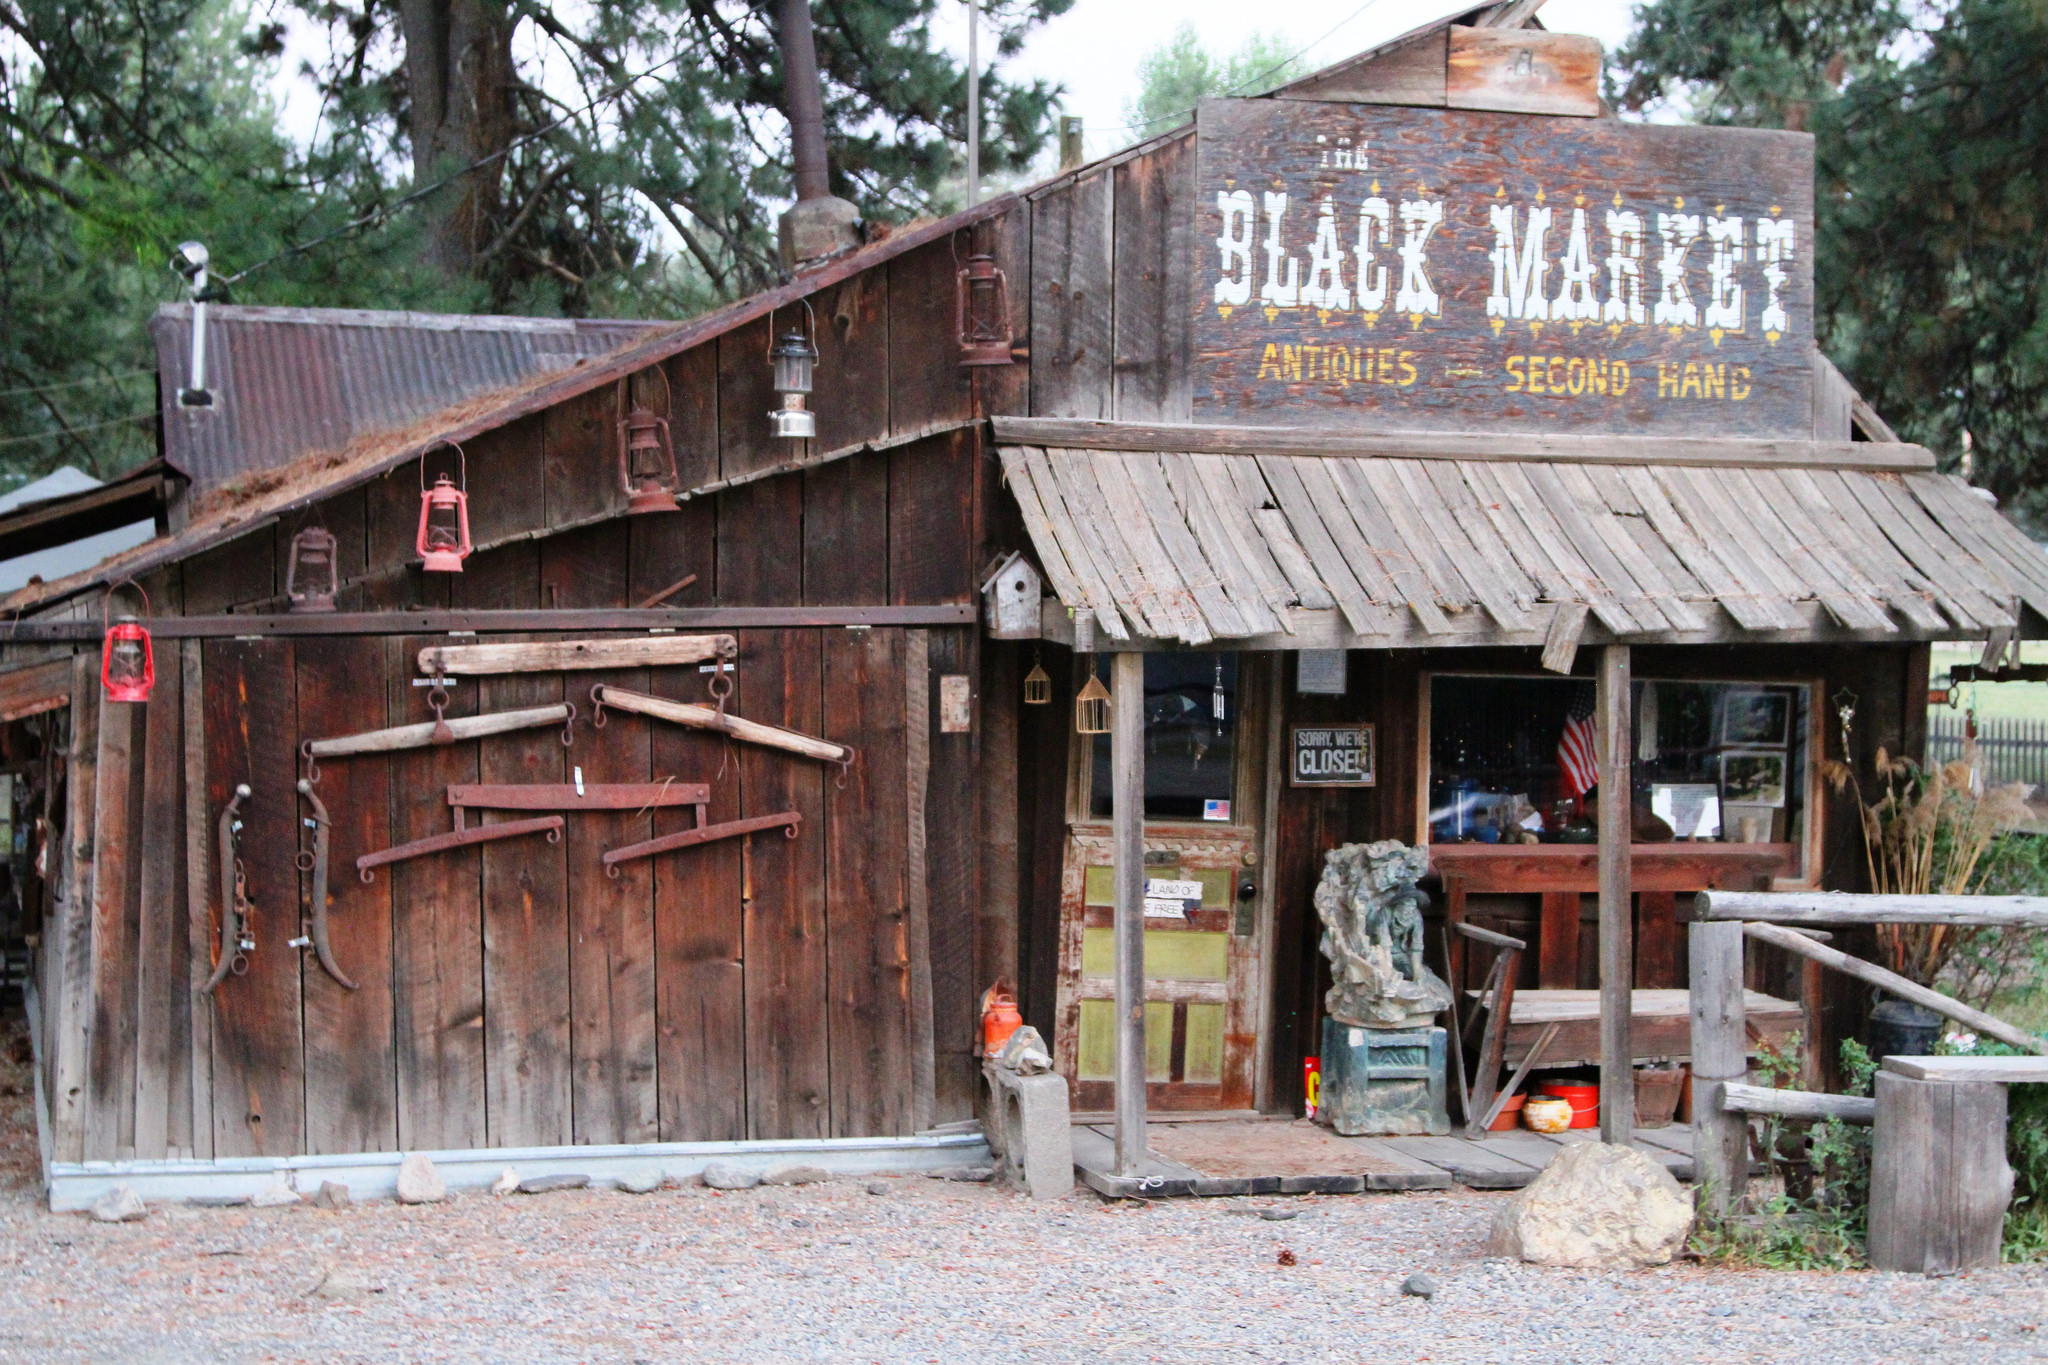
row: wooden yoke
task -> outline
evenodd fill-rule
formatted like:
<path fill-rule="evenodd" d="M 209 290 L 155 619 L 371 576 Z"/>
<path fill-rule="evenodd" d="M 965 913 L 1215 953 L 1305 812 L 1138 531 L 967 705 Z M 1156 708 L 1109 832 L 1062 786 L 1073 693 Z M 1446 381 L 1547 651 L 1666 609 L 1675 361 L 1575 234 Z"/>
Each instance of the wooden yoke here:
<path fill-rule="evenodd" d="M 730 633 L 698 636 L 674 635 L 519 643 L 429 646 L 418 651 L 418 664 L 422 674 L 431 677 L 553 672 L 575 670 L 624 669 L 697 663 L 717 657 L 733 658 L 737 651 L 737 641 Z"/>
<path fill-rule="evenodd" d="M 489 841 L 546 832 L 551 843 L 559 841 L 564 822 L 561 814 L 468 827 L 465 814 L 468 809 L 532 810 L 634 810 L 685 805 L 695 805 L 701 827 L 709 801 L 709 785 L 666 781 L 655 783 L 607 784 L 461 784 L 447 788 L 447 802 L 454 812 L 454 831 L 361 855 L 356 861 L 362 881 L 370 882 L 375 867 Z"/>

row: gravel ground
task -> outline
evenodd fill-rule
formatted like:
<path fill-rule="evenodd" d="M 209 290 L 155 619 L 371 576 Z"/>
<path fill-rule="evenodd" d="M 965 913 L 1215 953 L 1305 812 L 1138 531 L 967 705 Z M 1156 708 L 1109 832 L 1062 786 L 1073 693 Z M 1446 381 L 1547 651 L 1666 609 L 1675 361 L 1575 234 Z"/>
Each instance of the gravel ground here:
<path fill-rule="evenodd" d="M 1086 1193 L 1047 1207 L 991 1187 L 904 1177 L 871 1196 L 866 1180 L 732 1193 L 676 1188 L 641 1197 L 600 1189 L 497 1198 L 477 1193 L 427 1207 L 157 1209 L 142 1223 L 109 1226 L 44 1211 L 37 1197 L 32 1124 L 20 1066 L 0 1056 L 0 1360 L 139 1364 L 260 1361 L 433 1362 L 1066 1362 L 1070 1361 L 1483 1362 L 2011 1361 L 2048 1358 L 2048 1270 L 2033 1267 L 1954 1279 L 1713 1271 L 1688 1265 L 1625 1275 L 1546 1270 L 1480 1259 L 1476 1253 L 1503 1195 L 1464 1192 L 1108 1205 Z M 1402 1297 L 1401 1281 L 1421 1269 L 1440 1282 L 1433 1301 Z"/>

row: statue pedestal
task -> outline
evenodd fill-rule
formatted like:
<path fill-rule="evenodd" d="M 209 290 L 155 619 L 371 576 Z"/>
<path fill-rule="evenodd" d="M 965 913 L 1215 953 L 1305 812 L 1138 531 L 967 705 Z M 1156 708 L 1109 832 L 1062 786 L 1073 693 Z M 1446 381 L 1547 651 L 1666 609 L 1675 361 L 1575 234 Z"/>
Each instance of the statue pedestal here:
<path fill-rule="evenodd" d="M 1399 1136 L 1444 1135 L 1450 1131 L 1446 1099 L 1447 1031 L 1439 1026 L 1422 1029 L 1384 1029 L 1357 1027 L 1326 1017 L 1323 1024 L 1320 1095 L 1316 1119 L 1344 1136 Z"/>

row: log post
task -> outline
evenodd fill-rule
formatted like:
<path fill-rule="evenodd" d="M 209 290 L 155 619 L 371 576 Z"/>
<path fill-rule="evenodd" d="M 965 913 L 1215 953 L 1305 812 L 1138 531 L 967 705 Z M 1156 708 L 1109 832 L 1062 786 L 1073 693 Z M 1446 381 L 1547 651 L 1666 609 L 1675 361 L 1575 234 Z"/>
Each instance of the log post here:
<path fill-rule="evenodd" d="M 1144 864 L 1143 835 L 1144 767 L 1144 656 L 1136 651 L 1113 654 L 1111 720 L 1114 927 L 1116 1054 L 1114 1089 L 1116 1172 L 1119 1177 L 1137 1177 L 1146 1154 L 1146 1063 L 1143 918 Z"/>
<path fill-rule="evenodd" d="M 2000 1265 L 2003 1220 L 2013 1187 L 2013 1175 L 2005 1156 L 2007 1099 L 2002 1083 L 1925 1081 L 1881 1071 L 1876 1076 L 1876 1118 L 1873 1140 L 1868 1251 L 1873 1269 L 1926 1273 L 1951 1273 Z"/>
<path fill-rule="evenodd" d="M 1632 1037 L 1633 973 L 1631 869 L 1632 843 L 1631 774 L 1633 756 L 1629 646 L 1608 645 L 1601 648 L 1596 695 L 1596 731 L 1600 777 L 1598 791 L 1598 950 L 1600 974 L 1600 1117 L 1603 1142 L 1626 1145 L 1632 1138 L 1635 1121 Z"/>
<path fill-rule="evenodd" d="M 1746 1013 L 1743 986 L 1743 933 L 1739 923 L 1694 923 L 1689 926 L 1689 969 L 1694 1147 L 1698 1189 L 1707 1211 L 1723 1215 L 1738 1207 L 1746 1186 L 1749 1153 L 1746 1116 L 1723 1107 L 1720 1082 L 1742 1082 L 1747 1072 Z"/>

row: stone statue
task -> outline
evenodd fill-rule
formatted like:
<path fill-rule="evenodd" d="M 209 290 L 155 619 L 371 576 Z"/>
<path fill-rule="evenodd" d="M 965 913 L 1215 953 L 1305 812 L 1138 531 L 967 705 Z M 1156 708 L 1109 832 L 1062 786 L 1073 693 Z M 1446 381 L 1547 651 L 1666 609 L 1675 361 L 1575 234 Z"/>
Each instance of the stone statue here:
<path fill-rule="evenodd" d="M 1386 1029 L 1427 1028 L 1452 1001 L 1450 987 L 1425 964 L 1422 910 L 1428 899 L 1415 883 L 1427 870 L 1427 851 L 1389 839 L 1365 845 L 1347 844 L 1331 850 L 1313 901 L 1326 929 L 1320 947 L 1332 964 L 1334 983 L 1325 1000 L 1329 1015 L 1346 1025 Z"/>

